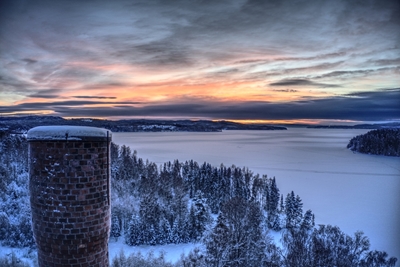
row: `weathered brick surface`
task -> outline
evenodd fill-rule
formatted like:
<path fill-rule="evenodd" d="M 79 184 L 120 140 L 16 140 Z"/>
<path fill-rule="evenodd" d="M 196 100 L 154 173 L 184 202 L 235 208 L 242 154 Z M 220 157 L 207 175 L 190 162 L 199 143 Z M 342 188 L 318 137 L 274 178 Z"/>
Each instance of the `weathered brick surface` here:
<path fill-rule="evenodd" d="M 110 204 L 107 154 L 109 142 L 102 140 L 86 138 L 86 141 L 74 140 L 69 141 L 57 140 L 31 141 L 29 150 L 30 154 L 30 187 L 33 231 L 38 248 L 39 266 L 44 267 L 104 267 L 109 266 L 108 253 L 108 241 L 110 226 Z"/>

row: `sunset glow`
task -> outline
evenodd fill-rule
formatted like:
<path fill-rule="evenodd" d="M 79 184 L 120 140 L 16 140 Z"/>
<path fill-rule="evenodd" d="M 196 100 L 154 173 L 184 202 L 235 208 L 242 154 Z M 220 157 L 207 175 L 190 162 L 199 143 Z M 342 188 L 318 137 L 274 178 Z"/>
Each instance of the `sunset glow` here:
<path fill-rule="evenodd" d="M 94 4 L 83 2 L 34 0 L 30 1 L 5 1 L 0 8 L 0 115 L 23 114 L 48 114 L 65 117 L 130 118 L 153 118 L 222 119 L 235 121 L 280 123 L 306 121 L 312 124 L 330 120 L 343 121 L 395 121 L 400 119 L 400 26 L 398 1 L 370 1 L 366 3 L 354 3 L 350 1 L 286 1 L 278 5 L 271 1 L 250 1 L 243 0 L 211 2 L 207 4 L 195 1 L 184 2 L 132 1 L 98 1 Z"/>

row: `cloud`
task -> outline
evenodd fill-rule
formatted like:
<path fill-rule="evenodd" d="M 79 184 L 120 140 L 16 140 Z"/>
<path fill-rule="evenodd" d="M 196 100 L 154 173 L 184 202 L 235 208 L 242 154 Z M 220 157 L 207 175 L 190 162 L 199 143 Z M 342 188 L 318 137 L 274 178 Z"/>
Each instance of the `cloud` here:
<path fill-rule="evenodd" d="M 116 97 L 110 97 L 94 96 L 72 96 L 75 98 L 91 99 L 116 99 Z"/>
<path fill-rule="evenodd" d="M 58 95 L 47 94 L 37 93 L 29 96 L 31 98 L 40 98 L 49 99 L 53 99 L 58 97 Z"/>
<path fill-rule="evenodd" d="M 277 82 L 270 83 L 269 85 L 272 86 L 310 86 L 326 88 L 327 87 L 342 87 L 339 85 L 332 84 L 318 83 L 305 79 L 285 79 Z"/>
<path fill-rule="evenodd" d="M 269 77 L 280 76 L 295 75 L 293 74 L 300 75 L 304 75 L 309 76 L 310 73 L 314 73 L 323 71 L 324 70 L 329 70 L 334 69 L 339 66 L 344 62 L 342 61 L 338 61 L 340 62 L 327 63 L 329 62 L 303 67 L 287 67 L 293 65 L 290 63 L 286 63 L 289 65 L 278 69 L 277 68 L 273 68 L 267 71 L 262 71 L 253 73 L 249 76 L 258 77 Z"/>
<path fill-rule="evenodd" d="M 395 67 L 386 67 L 374 69 L 351 70 L 345 71 L 334 71 L 320 75 L 313 77 L 313 78 L 317 79 L 330 78 L 337 77 L 341 77 L 345 76 L 350 77 L 364 76 L 369 74 L 373 74 L 387 71 L 396 70 L 398 71 L 400 68 L 399 66 Z"/>
<path fill-rule="evenodd" d="M 281 57 L 270 59 L 262 58 L 256 59 L 258 58 L 248 59 L 233 62 L 233 64 L 250 64 L 259 63 L 264 64 L 273 62 L 278 61 L 306 61 L 323 59 L 327 59 L 341 57 L 347 54 L 345 53 L 347 52 L 334 52 L 336 53 L 322 54 L 321 54 L 309 57 Z"/>
<path fill-rule="evenodd" d="M 24 59 L 21 60 L 27 63 L 30 64 L 38 63 L 37 62 L 37 60 L 32 59 L 28 58 L 26 58 Z"/>
<path fill-rule="evenodd" d="M 341 0 L 317 1 L 295 0 L 279 1 L 231 0 L 211 1 L 146 1 L 140 0 L 92 1 L 51 1 L 47 0 L 21 1 L 1 0 L 0 17 L 0 45 L 2 52 L 0 64 L 0 97 L 11 103 L 24 97 L 38 104 L 30 106 L 19 105 L 0 107 L 9 110 L 44 108 L 70 114 L 78 113 L 79 103 L 67 102 L 52 103 L 51 98 L 67 99 L 66 92 L 82 89 L 89 90 L 88 96 L 80 91 L 76 95 L 76 99 L 109 100 L 103 103 L 113 102 L 116 98 L 102 96 L 105 90 L 112 88 L 114 95 L 128 97 L 135 89 L 146 96 L 147 91 L 164 96 L 172 95 L 172 91 L 195 98 L 193 85 L 201 85 L 221 93 L 222 99 L 226 87 L 235 83 L 242 83 L 249 87 L 249 95 L 259 93 L 252 90 L 267 84 L 275 89 L 290 93 L 294 89 L 279 89 L 305 87 L 332 88 L 331 92 L 340 87 L 340 92 L 351 92 L 363 87 L 371 74 L 376 76 L 368 81 L 368 88 L 397 87 L 399 74 L 400 8 L 398 1 L 386 0 L 373 0 L 365 2 Z M 245 114 L 265 117 L 284 113 L 282 103 L 236 102 L 229 106 L 226 102 L 210 101 L 206 103 L 195 100 L 196 108 L 189 103 L 185 108 L 201 117 L 202 110 L 211 116 L 235 114 L 230 108 L 238 107 Z M 155 113 L 165 110 L 165 115 L 179 111 L 186 112 L 178 103 L 163 103 L 138 107 L 133 104 L 120 104 L 114 103 L 119 107 L 96 107 L 88 102 L 81 110 L 96 116 L 97 111 L 111 114 L 129 112 L 146 116 L 146 112 Z M 295 110 L 299 107 L 312 107 L 322 102 L 294 102 L 285 104 Z M 364 97 L 347 95 L 346 100 L 329 98 L 326 103 L 347 103 L 348 99 L 367 101 Z M 48 99 L 50 103 L 40 105 L 34 98 Z M 60 91 L 44 91 L 43 88 L 60 88 Z M 257 106 L 261 106 L 259 115 L 255 113 Z M 263 108 L 272 112 L 266 114 Z"/>
<path fill-rule="evenodd" d="M 371 63 L 378 66 L 388 66 L 393 65 L 400 66 L 400 58 L 394 58 L 390 59 L 384 59 L 370 60 L 366 63 Z"/>
<path fill-rule="evenodd" d="M 27 103 L 14 106 L 0 107 L 0 113 L 25 111 L 44 110 L 48 109 L 54 111 L 56 115 L 71 117 L 127 117 L 162 117 L 166 118 L 175 117 L 182 117 L 193 118 L 247 120 L 251 119 L 266 120 L 326 119 L 339 120 L 372 121 L 391 120 L 400 119 L 400 107 L 398 103 L 400 96 L 400 88 L 394 88 L 369 92 L 360 92 L 339 96 L 279 103 L 255 101 L 243 102 L 223 102 L 197 98 L 193 99 L 187 98 L 179 102 L 161 102 L 157 104 L 146 104 L 138 102 L 112 102 L 90 101 L 65 101 L 50 103 Z"/>
<path fill-rule="evenodd" d="M 275 89 L 272 91 L 278 92 L 291 93 L 298 92 L 298 90 L 290 89 Z"/>
<path fill-rule="evenodd" d="M 125 101 L 117 101 L 113 102 L 107 101 L 73 100 L 65 100 L 67 101 L 45 102 L 35 102 L 23 103 L 11 106 L 0 106 L 0 113 L 15 113 L 27 111 L 33 111 L 31 112 L 42 110 L 54 111 L 61 107 L 67 107 L 71 108 L 72 114 L 74 109 L 80 110 L 83 115 L 86 106 L 100 105 L 104 106 L 117 105 L 131 105 L 142 104 L 141 102 Z M 88 114 L 88 116 L 92 116 L 96 117 L 99 115 L 92 114 Z M 99 110 L 102 108 L 100 106 Z"/>
<path fill-rule="evenodd" d="M 38 98 L 53 99 L 59 97 L 59 96 L 62 92 L 62 90 L 58 89 L 42 89 L 44 90 L 40 90 L 40 91 L 30 95 L 29 94 L 29 98 Z"/>

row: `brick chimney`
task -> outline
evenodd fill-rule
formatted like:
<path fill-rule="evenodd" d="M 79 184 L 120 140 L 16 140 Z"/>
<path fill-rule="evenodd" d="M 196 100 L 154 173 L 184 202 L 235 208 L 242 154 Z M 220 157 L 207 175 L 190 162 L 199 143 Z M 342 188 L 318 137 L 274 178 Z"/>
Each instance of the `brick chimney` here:
<path fill-rule="evenodd" d="M 105 267 L 109 267 L 108 250 L 108 243 L 110 227 L 110 150 L 111 132 L 101 128 L 76 126 L 41 126 L 30 129 L 27 136 L 29 143 L 29 176 L 30 198 L 32 213 L 32 226 L 35 240 L 38 247 L 38 259 L 40 267 Z"/>

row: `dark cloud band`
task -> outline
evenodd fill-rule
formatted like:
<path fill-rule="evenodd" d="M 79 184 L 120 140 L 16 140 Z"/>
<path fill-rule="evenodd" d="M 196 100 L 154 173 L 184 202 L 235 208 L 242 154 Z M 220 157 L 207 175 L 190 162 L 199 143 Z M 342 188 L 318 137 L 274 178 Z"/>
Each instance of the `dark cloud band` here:
<path fill-rule="evenodd" d="M 340 85 L 330 84 L 320 83 L 314 82 L 310 80 L 306 79 L 285 79 L 280 81 L 268 84 L 271 86 L 306 86 L 323 87 L 321 88 L 330 87 L 341 87 Z"/>
<path fill-rule="evenodd" d="M 368 121 L 391 120 L 400 120 L 400 87 L 396 89 L 354 93 L 348 95 L 328 98 L 299 101 L 283 103 L 259 102 L 238 102 L 225 104 L 220 102 L 204 101 L 177 103 L 162 103 L 154 105 L 135 106 L 136 102 L 112 102 L 90 101 L 68 101 L 49 103 L 28 103 L 10 107 L 0 107 L 1 113 L 41 110 L 53 110 L 57 115 L 69 117 L 81 116 L 94 117 L 143 117 L 147 116 L 160 117 L 182 117 L 182 113 L 189 118 L 225 119 L 238 120 L 269 120 L 322 119 Z M 92 105 L 113 104 L 113 107 L 96 107 Z"/>

